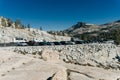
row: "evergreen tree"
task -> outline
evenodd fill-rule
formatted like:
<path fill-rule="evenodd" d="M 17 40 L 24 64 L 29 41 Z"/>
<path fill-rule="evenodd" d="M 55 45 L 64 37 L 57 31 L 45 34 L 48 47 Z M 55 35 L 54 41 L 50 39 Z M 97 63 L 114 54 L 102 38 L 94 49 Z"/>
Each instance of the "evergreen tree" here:
<path fill-rule="evenodd" d="M 21 25 L 21 21 L 18 19 L 14 22 L 18 25 Z"/>
<path fill-rule="evenodd" d="M 28 30 L 29 32 L 31 27 L 30 24 L 27 25 Z"/>
<path fill-rule="evenodd" d="M 8 24 L 8 27 L 12 26 L 12 22 L 13 23 L 11 19 L 8 18 L 7 20 Z"/>
<path fill-rule="evenodd" d="M 41 25 L 40 30 L 43 30 Z"/>
<path fill-rule="evenodd" d="M 1 23 L 2 26 L 7 27 L 7 25 L 4 18 L 2 18 Z"/>
<path fill-rule="evenodd" d="M 120 29 L 116 29 L 115 31 L 114 29 L 114 36 L 115 42 L 118 46 L 120 43 Z"/>
<path fill-rule="evenodd" d="M 15 22 L 15 28 L 20 28 L 21 26 L 21 22 L 18 18 Z"/>
<path fill-rule="evenodd" d="M 25 27 L 26 26 L 22 25 L 21 29 L 25 29 Z"/>

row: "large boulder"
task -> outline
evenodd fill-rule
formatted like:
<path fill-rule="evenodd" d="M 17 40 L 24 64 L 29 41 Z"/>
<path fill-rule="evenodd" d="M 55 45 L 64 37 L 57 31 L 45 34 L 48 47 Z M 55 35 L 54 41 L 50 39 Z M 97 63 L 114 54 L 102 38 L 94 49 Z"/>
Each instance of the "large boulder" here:
<path fill-rule="evenodd" d="M 46 49 L 42 51 L 42 55 L 41 55 L 43 60 L 46 61 L 55 63 L 59 62 L 59 52 L 51 50 L 52 49 Z"/>
<path fill-rule="evenodd" d="M 57 72 L 53 75 L 52 80 L 67 80 L 67 73 L 65 69 L 63 70 L 61 70 Z"/>

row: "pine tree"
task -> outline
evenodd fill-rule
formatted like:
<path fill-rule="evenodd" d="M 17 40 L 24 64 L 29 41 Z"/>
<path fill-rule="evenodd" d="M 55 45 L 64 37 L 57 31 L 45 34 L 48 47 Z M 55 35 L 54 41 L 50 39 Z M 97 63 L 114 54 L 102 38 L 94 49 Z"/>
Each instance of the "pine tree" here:
<path fill-rule="evenodd" d="M 118 46 L 120 43 L 120 29 L 116 29 L 114 32 L 115 42 Z"/>
<path fill-rule="evenodd" d="M 2 18 L 1 23 L 2 26 L 7 27 L 7 25 L 4 18 Z"/>
<path fill-rule="evenodd" d="M 21 29 L 25 29 L 25 26 L 23 25 L 22 24 Z"/>
<path fill-rule="evenodd" d="M 19 28 L 20 30 L 21 22 L 18 18 L 15 22 L 15 28 Z"/>
<path fill-rule="evenodd" d="M 11 19 L 8 18 L 7 20 L 8 24 L 8 27 L 12 26 L 12 22 L 13 23 Z"/>
<path fill-rule="evenodd" d="M 41 25 L 40 30 L 43 30 Z"/>
<path fill-rule="evenodd" d="M 28 28 L 28 30 L 29 32 L 31 27 L 29 23 L 27 26 Z"/>

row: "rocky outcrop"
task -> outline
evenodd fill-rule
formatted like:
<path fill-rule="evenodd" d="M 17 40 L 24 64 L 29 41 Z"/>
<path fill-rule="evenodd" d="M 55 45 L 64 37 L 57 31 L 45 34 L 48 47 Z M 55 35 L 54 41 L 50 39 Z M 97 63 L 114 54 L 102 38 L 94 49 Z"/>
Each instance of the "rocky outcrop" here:
<path fill-rule="evenodd" d="M 120 72 L 119 68 L 120 64 L 119 60 L 120 58 L 120 48 L 115 45 L 111 44 L 99 44 L 95 43 L 97 44 L 84 44 L 78 45 L 58 46 L 42 46 L 20 47 L 14 47 L 0 48 L 0 65 L 1 63 L 0 70 L 1 68 L 0 73 L 1 73 L 0 80 L 13 80 L 14 78 L 20 80 L 22 79 L 23 80 L 29 79 L 30 80 L 119 80 L 120 76 Z M 11 51 L 15 51 L 17 53 L 11 53 Z"/>
<path fill-rule="evenodd" d="M 39 30 L 31 28 L 31 30 L 29 31 L 26 29 L 15 29 L 10 27 L 2 28 L 0 26 L 0 43 L 4 43 L 5 41 L 5 43 L 14 42 L 14 39 L 17 38 L 22 38 L 28 41 L 31 40 L 35 39 L 33 40 L 38 41 L 43 41 L 44 40 L 49 42 L 50 41 L 61 41 L 64 40 L 62 41 L 66 40 L 64 41 L 70 40 L 70 37 L 59 36 L 55 36 L 51 35 L 44 31 Z"/>
<path fill-rule="evenodd" d="M 67 79 L 66 72 L 66 68 L 64 66 L 52 63 L 50 63 L 46 61 L 44 61 L 40 59 L 36 58 L 32 55 L 28 55 L 30 56 L 26 55 L 18 54 L 14 52 L 8 51 L 0 50 L 0 80 L 17 80 L 15 79 L 20 80 L 50 80 L 50 77 L 51 79 L 53 75 L 53 80 L 67 80 L 66 77 Z"/>
<path fill-rule="evenodd" d="M 17 38 L 22 38 L 28 41 L 31 40 L 39 41 L 40 42 L 44 40 L 49 42 L 52 41 L 63 41 L 70 40 L 70 37 L 66 37 L 62 36 L 52 35 L 48 33 L 45 31 L 37 29 L 35 29 L 31 27 L 29 31 L 28 28 L 23 27 L 22 22 L 21 24 L 20 20 L 18 20 L 15 22 L 14 22 L 7 18 L 1 17 L 0 18 L 0 43 L 5 43 L 14 42 L 14 39 Z"/>
<path fill-rule="evenodd" d="M 112 44 L 100 44 L 94 43 L 96 44 L 92 43 L 94 44 L 86 44 L 76 45 L 60 46 L 51 46 L 35 47 L 29 47 L 15 48 L 14 52 L 15 51 L 19 53 L 27 53 L 25 52 L 32 54 L 30 53 L 35 53 L 40 55 L 40 56 L 44 56 L 43 59 L 46 60 L 50 60 L 55 61 L 53 60 L 58 60 L 58 53 L 59 55 L 60 60 L 61 60 L 67 63 L 71 63 L 84 66 L 91 66 L 96 67 L 94 66 L 106 69 L 120 69 L 120 64 L 119 66 L 120 62 L 119 63 L 120 59 L 120 55 L 118 47 Z M 41 55 L 41 53 L 43 50 L 44 54 L 45 55 Z M 56 51 L 60 53 L 53 52 Z M 56 56 L 56 58 L 53 57 Z"/>

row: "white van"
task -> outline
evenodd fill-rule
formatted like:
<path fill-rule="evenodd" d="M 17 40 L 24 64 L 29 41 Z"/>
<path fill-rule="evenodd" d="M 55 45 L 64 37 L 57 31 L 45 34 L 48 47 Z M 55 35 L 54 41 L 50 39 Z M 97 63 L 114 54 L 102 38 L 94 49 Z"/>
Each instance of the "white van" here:
<path fill-rule="evenodd" d="M 23 38 L 19 38 L 17 37 L 15 38 L 14 39 L 14 43 L 25 42 L 26 42 Z"/>

